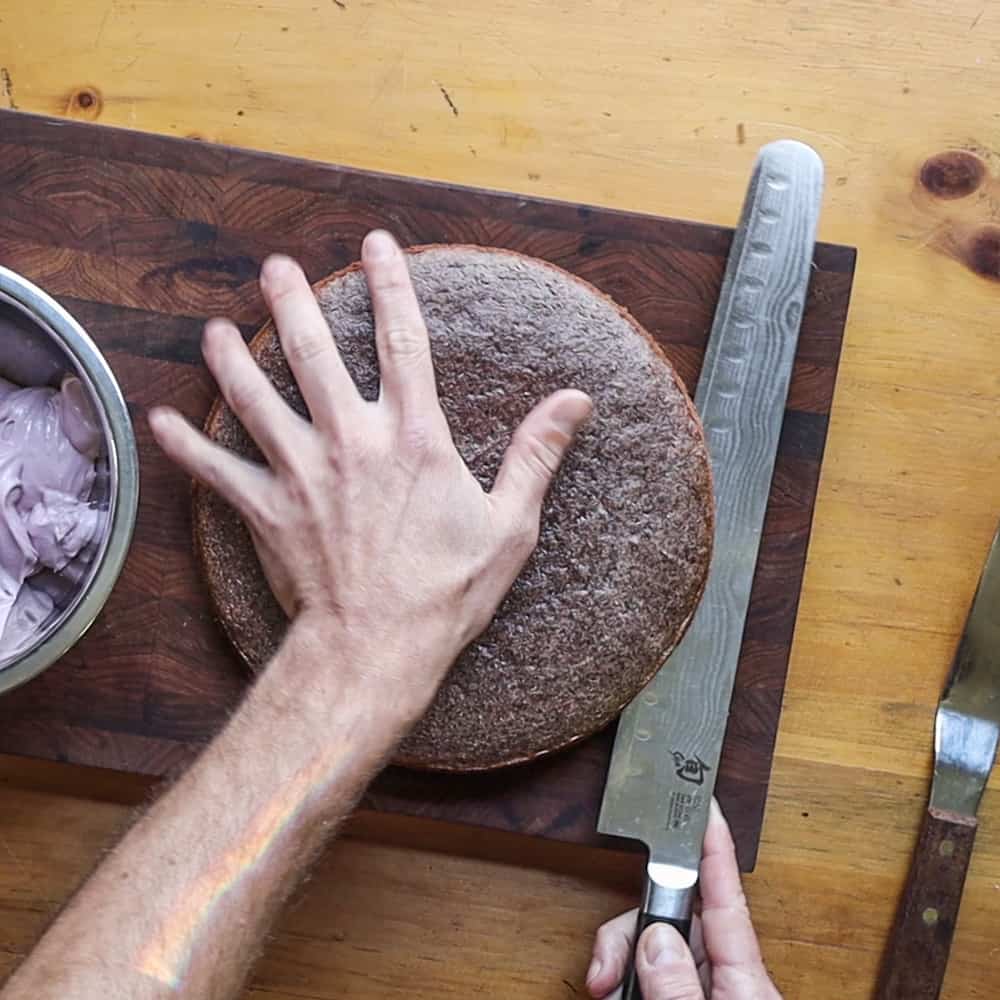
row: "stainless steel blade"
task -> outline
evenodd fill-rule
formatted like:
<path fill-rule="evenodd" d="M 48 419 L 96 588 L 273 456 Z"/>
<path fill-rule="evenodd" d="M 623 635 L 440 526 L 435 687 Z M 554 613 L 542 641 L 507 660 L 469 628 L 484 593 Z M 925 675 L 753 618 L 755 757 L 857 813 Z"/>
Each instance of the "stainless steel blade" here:
<path fill-rule="evenodd" d="M 987 557 L 949 677 L 937 711 L 935 726 L 935 765 L 930 800 L 931 807 L 974 817 L 994 762 L 1000 733 L 1000 531 L 999 527 Z"/>
<path fill-rule="evenodd" d="M 764 147 L 757 158 L 728 261 L 695 401 L 704 424 L 713 473 L 717 514 L 714 551 L 706 589 L 686 635 L 665 666 L 621 715 L 598 825 L 602 833 L 642 840 L 650 850 L 645 910 L 667 917 L 690 913 L 711 797 L 714 789 L 798 335 L 811 269 L 823 178 L 822 161 L 811 148 L 795 141 L 779 141 Z"/>

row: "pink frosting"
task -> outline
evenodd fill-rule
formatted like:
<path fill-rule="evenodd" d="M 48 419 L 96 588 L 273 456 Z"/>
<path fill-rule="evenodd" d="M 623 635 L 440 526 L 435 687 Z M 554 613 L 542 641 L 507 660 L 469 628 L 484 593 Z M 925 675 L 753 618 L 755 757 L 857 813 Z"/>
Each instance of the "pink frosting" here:
<path fill-rule="evenodd" d="M 20 388 L 0 377 L 0 661 L 27 647 L 46 623 L 53 610 L 53 600 L 41 587 L 33 586 L 30 578 L 45 570 L 63 573 L 100 534 L 102 513 L 88 502 L 96 474 L 95 464 L 100 447 L 100 430 L 90 409 L 84 388 L 76 377 L 66 377 L 59 391 L 51 388 Z"/>

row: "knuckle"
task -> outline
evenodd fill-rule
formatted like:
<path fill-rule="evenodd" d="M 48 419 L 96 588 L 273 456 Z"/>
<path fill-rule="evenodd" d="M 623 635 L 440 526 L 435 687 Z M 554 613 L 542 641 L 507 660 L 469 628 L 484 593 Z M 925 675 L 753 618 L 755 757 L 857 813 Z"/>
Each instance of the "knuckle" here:
<path fill-rule="evenodd" d="M 368 433 L 361 427 L 349 424 L 338 428 L 336 436 L 330 436 L 324 439 L 324 457 L 327 467 L 335 472 L 342 471 L 345 467 L 355 464 L 363 463 L 367 455 L 376 448 L 377 444 L 372 434 Z"/>
<path fill-rule="evenodd" d="M 389 325 L 384 332 L 384 338 L 390 360 L 397 364 L 411 363 L 424 357 L 428 349 L 427 335 L 422 323 L 412 322 L 403 322 Z"/>
<path fill-rule="evenodd" d="M 204 355 L 214 361 L 222 360 L 233 344 L 232 329 L 229 321 L 221 319 L 211 319 L 205 324 L 202 335 L 202 350 Z"/>
<path fill-rule="evenodd" d="M 300 490 L 310 483 L 322 479 L 329 461 L 329 457 L 333 452 L 332 447 L 310 427 L 305 427 L 303 433 L 286 442 L 280 453 L 281 477 L 292 490 Z"/>
<path fill-rule="evenodd" d="M 254 530 L 268 538 L 274 538 L 282 526 L 285 519 L 277 505 L 273 503 L 263 490 L 258 490 L 250 493 L 244 497 L 245 516 L 252 526 Z"/>
<path fill-rule="evenodd" d="M 254 478 L 245 476 L 228 462 L 220 457 L 208 459 L 199 473 L 199 478 L 231 505 L 243 520 L 252 527 L 261 524 L 268 525 L 270 509 L 263 483 L 257 483 Z"/>
<path fill-rule="evenodd" d="M 313 458 L 298 457 L 282 467 L 277 477 L 279 486 L 276 497 L 265 499 L 272 511 L 274 530 L 282 529 L 287 532 L 289 524 L 295 522 L 301 524 L 321 524 L 327 516 L 333 482 L 328 469 L 319 470 L 317 460 Z"/>
<path fill-rule="evenodd" d="M 717 912 L 729 914 L 737 918 L 749 919 L 750 915 L 749 906 L 745 893 L 741 886 L 738 891 L 723 902 L 716 902 L 711 906 L 705 908 L 711 912 Z"/>
<path fill-rule="evenodd" d="M 595 949 L 603 952 L 610 951 L 615 940 L 615 934 L 614 929 L 610 923 L 604 923 L 598 930 L 595 936 Z"/>
<path fill-rule="evenodd" d="M 404 261 L 396 260 L 391 266 L 378 268 L 372 279 L 374 291 L 378 294 L 388 297 L 398 296 L 407 291 L 410 283 L 409 274 Z"/>
<path fill-rule="evenodd" d="M 272 275 L 267 284 L 267 294 L 273 305 L 283 305 L 287 300 L 296 298 L 303 292 L 297 280 L 293 269 L 287 268 L 281 268 L 277 275 Z"/>
<path fill-rule="evenodd" d="M 227 493 L 228 481 L 223 472 L 222 464 L 218 458 L 213 456 L 209 456 L 200 461 L 193 461 L 189 463 L 190 467 L 207 486 L 216 492 L 222 494 Z"/>
<path fill-rule="evenodd" d="M 558 470 L 561 460 L 561 452 L 542 437 L 529 438 L 524 449 L 525 460 L 532 472 L 538 476 L 549 480 Z"/>
<path fill-rule="evenodd" d="M 288 337 L 284 348 L 287 359 L 292 365 L 307 365 L 314 362 L 323 356 L 329 349 L 331 344 L 329 339 L 321 335 L 301 332 Z"/>
<path fill-rule="evenodd" d="M 260 388 L 251 381 L 241 379 L 233 382 L 229 388 L 229 401 L 231 409 L 238 415 L 243 414 L 249 414 L 259 407 L 261 400 Z"/>
<path fill-rule="evenodd" d="M 286 487 L 296 499 L 300 499 L 306 482 L 316 474 L 315 463 L 301 448 L 290 448 L 283 451 L 277 464 Z"/>
<path fill-rule="evenodd" d="M 426 457 L 436 454 L 439 449 L 439 437 L 431 421 L 425 418 L 418 417 L 407 420 L 402 427 L 400 443 L 402 448 L 411 455 Z"/>
<path fill-rule="evenodd" d="M 380 419 L 381 415 L 374 404 L 367 404 L 370 408 L 369 412 L 357 420 L 346 420 L 332 433 L 322 435 L 320 439 L 323 444 L 325 459 L 330 469 L 336 473 L 360 469 L 374 471 L 400 450 L 400 427 L 394 420 Z"/>
<path fill-rule="evenodd" d="M 283 494 L 286 499 L 287 506 L 300 515 L 310 511 L 312 507 L 312 493 L 308 482 L 302 475 L 300 469 L 287 469 L 282 477 Z"/>

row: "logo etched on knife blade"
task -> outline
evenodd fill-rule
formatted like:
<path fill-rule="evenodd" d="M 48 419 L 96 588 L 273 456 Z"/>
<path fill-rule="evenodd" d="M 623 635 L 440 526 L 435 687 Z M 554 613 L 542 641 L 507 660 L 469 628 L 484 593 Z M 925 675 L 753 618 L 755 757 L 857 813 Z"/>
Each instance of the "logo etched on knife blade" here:
<path fill-rule="evenodd" d="M 704 783 L 705 773 L 712 770 L 711 766 L 707 764 L 696 755 L 686 756 L 679 751 L 673 751 L 672 756 L 676 770 L 675 773 L 678 778 L 699 786 Z"/>

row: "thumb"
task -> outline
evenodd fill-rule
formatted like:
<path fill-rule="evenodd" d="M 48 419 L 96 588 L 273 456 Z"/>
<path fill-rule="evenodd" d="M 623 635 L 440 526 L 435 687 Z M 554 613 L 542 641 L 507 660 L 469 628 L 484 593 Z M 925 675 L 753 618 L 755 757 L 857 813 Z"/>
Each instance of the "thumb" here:
<path fill-rule="evenodd" d="M 658 923 L 649 927 L 640 938 L 636 953 L 635 965 L 643 1000 L 704 1000 L 704 995 L 693 956 L 679 933 L 668 924 Z"/>
<path fill-rule="evenodd" d="M 575 436 L 592 411 L 592 404 L 588 395 L 576 390 L 560 390 L 536 405 L 518 427 L 508 448 L 494 485 L 493 496 L 522 516 L 537 517 L 547 490 Z"/>

